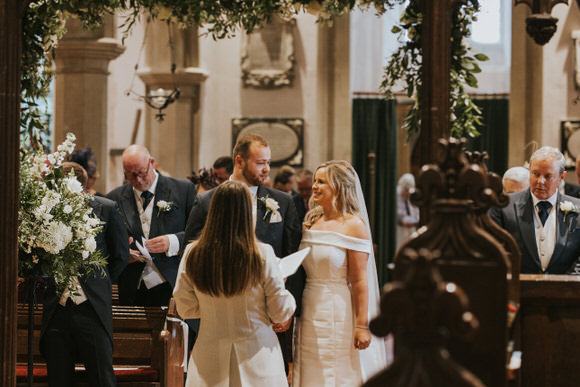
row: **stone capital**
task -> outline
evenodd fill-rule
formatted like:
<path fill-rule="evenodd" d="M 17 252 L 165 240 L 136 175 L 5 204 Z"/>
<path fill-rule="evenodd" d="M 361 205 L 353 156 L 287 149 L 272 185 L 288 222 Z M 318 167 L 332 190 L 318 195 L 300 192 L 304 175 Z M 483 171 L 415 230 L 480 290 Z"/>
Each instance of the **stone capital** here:
<path fill-rule="evenodd" d="M 149 69 L 145 69 L 139 72 L 138 75 L 149 89 L 162 88 L 170 89 L 176 86 L 180 88 L 190 86 L 198 86 L 202 84 L 208 76 L 207 71 L 201 68 L 195 67 L 188 67 L 177 71 L 173 74 L 170 72 L 164 72 L 152 71 Z"/>
<path fill-rule="evenodd" d="M 67 73 L 100 74 L 108 75 L 108 65 L 111 60 L 115 59 L 125 51 L 125 47 L 120 44 L 116 39 L 108 38 L 101 38 L 97 40 L 81 39 L 64 39 L 57 45 L 55 58 L 57 74 Z"/>

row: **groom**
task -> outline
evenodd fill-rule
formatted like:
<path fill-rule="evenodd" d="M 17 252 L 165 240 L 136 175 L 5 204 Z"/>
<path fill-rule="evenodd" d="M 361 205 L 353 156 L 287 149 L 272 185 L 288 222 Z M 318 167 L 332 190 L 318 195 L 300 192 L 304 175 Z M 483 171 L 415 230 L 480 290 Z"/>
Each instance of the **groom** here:
<path fill-rule="evenodd" d="M 263 137 L 255 134 L 246 134 L 238 139 L 233 151 L 234 165 L 233 173 L 230 179 L 245 183 L 249 188 L 252 195 L 256 237 L 261 241 L 272 246 L 278 257 L 283 257 L 296 251 L 301 240 L 301 232 L 296 210 L 290 195 L 262 185 L 270 171 L 271 151 L 269 145 Z M 189 242 L 199 237 L 205 224 L 214 190 L 210 190 L 198 195 L 191 210 L 185 231 L 184 241 Z M 305 278 L 304 272 L 301 267 L 298 272 L 287 279 L 286 286 L 296 299 L 297 307 L 296 311 L 298 315 Z M 285 362 L 288 363 L 290 359 L 283 332 L 288 326 L 274 326 L 281 344 Z"/>
<path fill-rule="evenodd" d="M 580 210 L 580 200 L 569 196 L 560 194 L 557 189 L 565 175 L 565 159 L 561 152 L 556 148 L 545 146 L 533 153 L 530 159 L 530 188 L 514 194 L 510 194 L 510 202 L 508 206 L 502 209 L 494 208 L 490 210 L 490 217 L 514 237 L 522 254 L 521 269 L 521 274 L 563 274 L 572 272 L 580 254 L 580 220 L 577 215 Z"/>

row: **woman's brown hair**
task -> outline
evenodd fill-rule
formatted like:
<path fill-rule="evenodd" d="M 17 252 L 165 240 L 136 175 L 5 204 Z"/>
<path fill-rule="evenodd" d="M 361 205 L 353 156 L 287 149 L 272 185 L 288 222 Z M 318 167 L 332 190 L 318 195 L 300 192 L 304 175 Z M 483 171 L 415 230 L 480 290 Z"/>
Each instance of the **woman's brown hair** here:
<path fill-rule="evenodd" d="M 199 291 L 215 296 L 233 296 L 261 282 L 263 275 L 263 262 L 256 241 L 253 224 L 251 196 L 248 189 L 244 184 L 234 181 L 229 181 L 222 184 L 215 189 L 210 203 L 210 207 L 205 226 L 197 243 L 189 252 L 187 256 L 186 271 L 195 286 Z"/>

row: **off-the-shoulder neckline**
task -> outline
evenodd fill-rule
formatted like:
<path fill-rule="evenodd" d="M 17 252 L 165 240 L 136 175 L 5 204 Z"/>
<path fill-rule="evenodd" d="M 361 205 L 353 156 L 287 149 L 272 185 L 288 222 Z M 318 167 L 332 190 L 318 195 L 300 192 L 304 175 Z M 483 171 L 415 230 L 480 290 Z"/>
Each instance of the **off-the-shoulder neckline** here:
<path fill-rule="evenodd" d="M 308 230 L 304 230 L 304 232 L 326 233 L 337 235 L 342 237 L 359 241 L 364 242 L 370 242 L 370 240 L 368 239 L 359 238 L 347 235 L 339 232 L 328 230 L 306 229 Z"/>

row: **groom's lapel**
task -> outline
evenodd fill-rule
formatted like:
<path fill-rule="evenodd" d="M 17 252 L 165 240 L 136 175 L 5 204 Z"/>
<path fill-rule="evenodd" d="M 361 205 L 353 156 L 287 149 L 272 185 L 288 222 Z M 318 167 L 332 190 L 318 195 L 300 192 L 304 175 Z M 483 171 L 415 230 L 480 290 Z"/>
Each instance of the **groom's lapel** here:
<path fill-rule="evenodd" d="M 264 203 L 259 199 L 266 196 L 267 193 L 264 187 L 259 185 L 256 194 L 256 203 L 257 207 L 256 216 L 257 217 L 256 222 L 256 229 L 255 231 L 257 238 L 263 241 L 264 232 L 265 234 L 267 227 L 267 223 L 264 219 L 265 213 L 265 208 Z"/>

